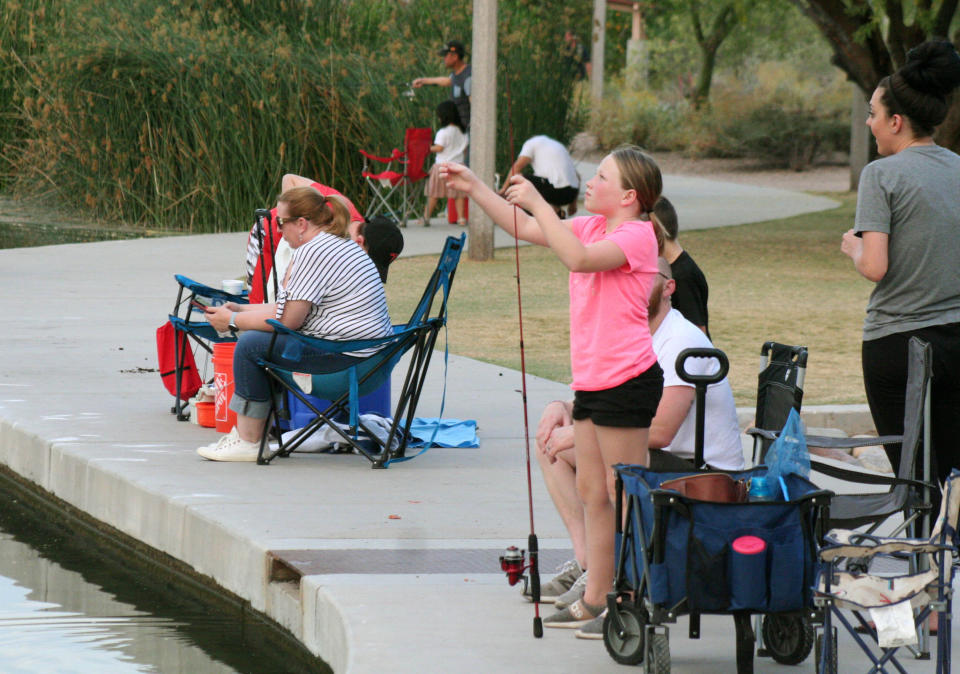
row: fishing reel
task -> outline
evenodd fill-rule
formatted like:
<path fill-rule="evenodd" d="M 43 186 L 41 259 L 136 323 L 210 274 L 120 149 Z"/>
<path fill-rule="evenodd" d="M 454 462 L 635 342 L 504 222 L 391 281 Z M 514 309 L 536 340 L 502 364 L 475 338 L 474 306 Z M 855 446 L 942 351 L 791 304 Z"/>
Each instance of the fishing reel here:
<path fill-rule="evenodd" d="M 510 586 L 514 586 L 524 578 L 524 573 L 529 566 L 525 561 L 525 551 L 514 546 L 509 546 L 500 557 L 500 562 L 501 568 L 506 574 Z"/>

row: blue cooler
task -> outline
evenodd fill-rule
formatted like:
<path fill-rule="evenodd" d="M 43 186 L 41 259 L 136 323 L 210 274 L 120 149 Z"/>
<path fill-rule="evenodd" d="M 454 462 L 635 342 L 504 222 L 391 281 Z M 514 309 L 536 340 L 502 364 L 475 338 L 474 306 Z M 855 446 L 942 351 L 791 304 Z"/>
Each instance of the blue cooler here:
<path fill-rule="evenodd" d="M 391 417 L 391 379 L 389 375 L 379 388 L 359 399 L 359 414 L 373 413 L 385 417 Z M 311 410 L 292 394 L 286 393 L 288 409 L 290 414 L 290 421 L 281 419 L 280 424 L 284 430 L 296 429 L 307 425 L 315 416 Z M 330 405 L 331 401 L 307 395 L 306 396 L 315 407 L 323 411 Z M 342 414 L 334 419 L 342 423 L 347 423 L 346 415 Z"/>

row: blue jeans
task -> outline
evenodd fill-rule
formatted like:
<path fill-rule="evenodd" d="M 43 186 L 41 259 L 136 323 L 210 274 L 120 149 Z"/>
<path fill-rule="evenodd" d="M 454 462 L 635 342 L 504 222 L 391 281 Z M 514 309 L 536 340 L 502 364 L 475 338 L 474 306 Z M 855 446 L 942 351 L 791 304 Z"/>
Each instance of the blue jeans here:
<path fill-rule="evenodd" d="M 250 418 L 263 419 L 268 416 L 271 404 L 270 397 L 271 393 L 269 377 L 263 368 L 257 364 L 257 360 L 266 356 L 274 333 L 262 331 L 249 331 L 241 334 L 235 349 L 233 363 L 235 390 L 229 406 L 231 410 Z M 287 359 L 282 356 L 285 347 L 293 338 L 286 335 L 277 335 L 271 362 L 294 371 L 308 371 L 314 374 L 339 371 L 363 360 L 362 358 L 335 353 L 312 351 L 305 346 L 301 357 L 295 361 Z"/>

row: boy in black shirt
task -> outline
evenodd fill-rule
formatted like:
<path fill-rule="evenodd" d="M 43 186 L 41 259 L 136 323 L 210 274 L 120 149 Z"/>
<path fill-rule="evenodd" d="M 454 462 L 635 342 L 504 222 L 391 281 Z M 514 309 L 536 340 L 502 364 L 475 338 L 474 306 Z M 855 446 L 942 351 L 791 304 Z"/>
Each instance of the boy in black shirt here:
<path fill-rule="evenodd" d="M 672 297 L 672 304 L 684 317 L 702 330 L 709 338 L 708 321 L 708 286 L 705 276 L 692 258 L 678 243 L 678 220 L 675 208 L 665 196 L 661 196 L 653 208 L 653 216 L 664 229 L 666 236 L 662 254 L 670 265 L 672 274 L 676 284 L 676 289 Z"/>

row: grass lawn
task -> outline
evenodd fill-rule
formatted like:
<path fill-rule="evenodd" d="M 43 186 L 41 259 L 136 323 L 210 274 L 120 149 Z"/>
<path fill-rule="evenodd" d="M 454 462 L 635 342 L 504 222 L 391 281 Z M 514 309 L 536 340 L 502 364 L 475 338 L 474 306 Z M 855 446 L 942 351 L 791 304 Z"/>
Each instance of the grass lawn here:
<path fill-rule="evenodd" d="M 856 274 L 849 259 L 840 252 L 840 237 L 853 223 L 856 195 L 830 195 L 843 203 L 834 210 L 775 221 L 683 233 L 680 241 L 703 270 L 709 282 L 710 329 L 715 345 L 726 352 L 730 361 L 730 378 L 738 405 L 754 405 L 759 351 L 764 340 L 808 346 L 809 357 L 804 404 L 865 403 L 860 364 L 861 325 L 872 284 Z M 455 353 L 519 370 L 519 345 L 514 255 L 511 249 L 497 251 L 493 262 L 473 262 L 463 256 L 454 281 L 449 310 L 450 350 Z M 548 250 L 530 246 L 521 248 L 520 260 L 527 372 L 557 381 L 569 382 L 567 272 Z M 391 268 L 387 291 L 392 315 L 396 321 L 408 315 L 436 261 L 434 257 L 399 259 Z"/>

